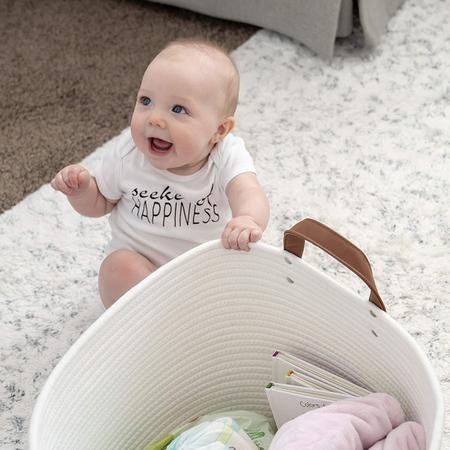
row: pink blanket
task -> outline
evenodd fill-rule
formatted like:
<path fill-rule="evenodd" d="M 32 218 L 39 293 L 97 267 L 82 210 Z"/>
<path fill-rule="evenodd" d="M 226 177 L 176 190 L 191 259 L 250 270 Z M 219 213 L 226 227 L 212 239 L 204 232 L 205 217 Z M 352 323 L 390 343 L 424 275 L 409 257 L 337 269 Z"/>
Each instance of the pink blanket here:
<path fill-rule="evenodd" d="M 376 393 L 365 397 L 342 400 L 300 416 L 284 424 L 277 432 L 268 450 L 426 450 L 425 434 L 422 426 L 414 422 L 404 422 L 405 418 L 402 408 L 397 400 L 386 394 Z"/>

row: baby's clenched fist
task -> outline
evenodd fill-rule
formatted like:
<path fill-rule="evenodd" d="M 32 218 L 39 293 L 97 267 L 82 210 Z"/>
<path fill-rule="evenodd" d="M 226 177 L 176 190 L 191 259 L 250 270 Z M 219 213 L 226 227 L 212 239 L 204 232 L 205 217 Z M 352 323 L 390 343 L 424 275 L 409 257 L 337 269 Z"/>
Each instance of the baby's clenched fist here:
<path fill-rule="evenodd" d="M 85 168 L 80 165 L 69 165 L 60 171 L 53 179 L 50 184 L 55 190 L 63 193 L 68 196 L 76 196 L 85 192 L 88 188 L 90 183 L 91 177 L 90 173 Z"/>
<path fill-rule="evenodd" d="M 261 239 L 262 235 L 262 228 L 249 216 L 239 216 L 232 219 L 226 226 L 222 235 L 222 241 L 224 248 L 231 249 L 249 251 L 249 242 L 255 242 Z"/>

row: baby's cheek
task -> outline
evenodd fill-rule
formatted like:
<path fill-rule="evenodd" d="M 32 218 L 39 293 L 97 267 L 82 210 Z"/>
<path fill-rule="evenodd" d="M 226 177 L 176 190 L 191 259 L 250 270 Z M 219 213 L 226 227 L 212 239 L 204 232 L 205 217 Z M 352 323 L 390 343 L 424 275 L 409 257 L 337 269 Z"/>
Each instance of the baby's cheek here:
<path fill-rule="evenodd" d="M 145 136 L 140 132 L 140 129 L 139 124 L 137 120 L 132 118 L 131 124 L 130 126 L 131 130 L 131 134 L 134 142 L 138 148 L 142 148 L 144 144 L 143 141 L 145 140 Z"/>

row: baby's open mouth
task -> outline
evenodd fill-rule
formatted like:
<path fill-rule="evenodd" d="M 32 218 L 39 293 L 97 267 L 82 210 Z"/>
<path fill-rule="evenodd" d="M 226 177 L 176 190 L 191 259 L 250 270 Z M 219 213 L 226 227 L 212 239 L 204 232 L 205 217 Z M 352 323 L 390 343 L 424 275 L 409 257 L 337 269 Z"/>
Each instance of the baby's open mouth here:
<path fill-rule="evenodd" d="M 173 144 L 170 142 L 166 141 L 162 139 L 151 137 L 153 138 L 149 138 L 151 149 L 157 152 L 166 152 L 171 149 L 171 148 Z"/>

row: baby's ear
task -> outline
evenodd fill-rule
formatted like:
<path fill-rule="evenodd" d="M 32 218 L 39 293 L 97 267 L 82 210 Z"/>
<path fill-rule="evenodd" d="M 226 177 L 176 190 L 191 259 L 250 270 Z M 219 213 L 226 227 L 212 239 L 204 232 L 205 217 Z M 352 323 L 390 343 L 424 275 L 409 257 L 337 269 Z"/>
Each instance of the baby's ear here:
<path fill-rule="evenodd" d="M 235 121 L 236 123 L 234 116 L 229 116 L 222 120 L 222 121 L 219 125 L 216 132 L 213 137 L 213 142 L 216 143 L 225 138 L 227 134 L 233 130 L 235 126 Z"/>

